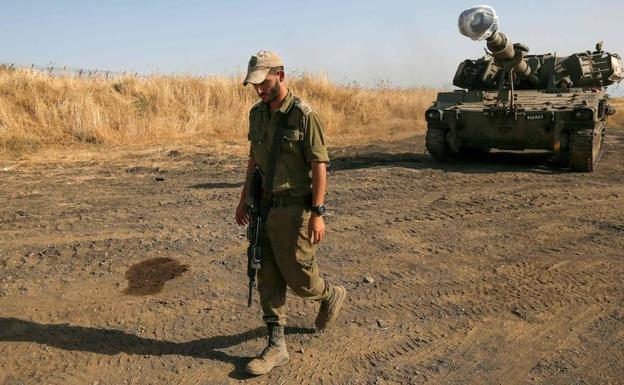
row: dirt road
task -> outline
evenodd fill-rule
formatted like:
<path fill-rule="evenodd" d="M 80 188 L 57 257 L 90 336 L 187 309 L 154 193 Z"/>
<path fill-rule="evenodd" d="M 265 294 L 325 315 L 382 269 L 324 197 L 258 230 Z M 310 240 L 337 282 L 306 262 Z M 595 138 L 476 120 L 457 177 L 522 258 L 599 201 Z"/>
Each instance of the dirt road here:
<path fill-rule="evenodd" d="M 441 166 L 425 155 L 422 134 L 402 142 L 366 147 L 334 148 L 327 217 L 328 232 L 319 256 L 320 266 L 329 280 L 347 286 L 350 297 L 335 329 L 316 334 L 312 327 L 317 305 L 289 296 L 290 319 L 287 334 L 292 363 L 261 378 L 247 378 L 242 370 L 247 359 L 262 348 L 264 339 L 257 296 L 252 309 L 246 308 L 245 233 L 233 223 L 234 206 L 241 187 L 243 159 L 177 148 L 110 161 L 55 162 L 26 167 L 6 161 L 0 168 L 0 384 L 429 384 L 622 384 L 624 358 L 624 131 L 610 131 L 601 168 L 593 174 L 572 173 L 535 154 L 496 154 L 460 165 Z"/>

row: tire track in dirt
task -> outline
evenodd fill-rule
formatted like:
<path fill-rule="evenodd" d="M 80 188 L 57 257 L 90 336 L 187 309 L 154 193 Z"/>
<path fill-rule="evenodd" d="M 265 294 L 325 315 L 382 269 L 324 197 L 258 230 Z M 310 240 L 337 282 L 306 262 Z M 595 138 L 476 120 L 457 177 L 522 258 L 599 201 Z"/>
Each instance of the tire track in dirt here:
<path fill-rule="evenodd" d="M 426 339 L 419 335 L 400 339 L 392 338 L 393 345 L 384 344 L 385 336 L 380 336 L 378 341 L 371 337 L 370 333 L 355 334 L 350 332 L 350 340 L 340 343 L 334 340 L 332 345 L 342 353 L 342 359 L 337 362 L 335 356 L 327 353 L 324 358 L 315 358 L 316 365 L 308 367 L 303 363 L 300 368 L 305 373 L 317 373 L 320 367 L 328 367 L 332 368 L 348 359 L 359 370 L 370 370 L 402 356 L 412 354 L 427 344 L 446 337 L 456 331 L 453 327 L 446 325 L 437 329 L 429 330 L 426 334 Z M 355 298 L 356 306 L 351 306 L 345 311 L 349 314 L 382 314 L 387 311 L 391 310 L 395 312 L 414 312 L 414 309 L 400 304 L 386 305 L 390 303 L 384 298 L 378 298 L 380 304 L 374 304 L 359 305 L 359 303 L 370 301 L 371 297 L 365 298 Z M 459 294 L 466 294 L 466 282 L 444 283 L 437 292 L 433 291 L 425 294 L 423 301 L 437 297 L 437 301 L 429 303 L 442 310 L 446 310 L 446 314 L 438 314 L 438 321 L 453 315 L 438 297 L 447 297 Z M 557 299 L 526 308 L 539 311 L 546 311 L 556 305 L 570 305 L 574 303 L 574 299 L 567 298 L 566 294 L 576 291 L 579 281 L 576 275 L 555 271 L 555 274 L 549 274 L 554 281 L 559 277 L 564 277 L 570 284 L 571 289 L 566 292 L 561 292 L 557 294 L 567 302 L 560 304 Z M 499 308 L 498 303 L 471 313 L 466 313 L 473 322 L 488 316 L 510 310 L 510 307 Z M 534 277 L 537 269 L 549 271 L 543 267 L 536 267 L 529 269 L 525 266 L 519 266 L 514 270 L 520 272 L 518 280 L 522 281 L 528 277 Z M 403 282 L 412 282 L 407 275 L 395 274 Z M 481 284 L 489 279 L 469 281 L 470 285 Z M 383 351 L 370 350 L 371 346 L 384 346 Z M 590 298 L 576 303 L 589 304 L 593 302 Z M 401 289 L 413 289 L 413 285 L 402 285 Z M 369 344 L 352 342 L 360 342 L 359 339 L 372 341 Z M 410 316 L 400 315 L 402 319 L 408 321 Z M 314 383 L 315 377 L 311 374 L 310 383 Z M 303 381 L 303 377 L 296 377 L 296 381 Z M 381 277 L 385 281 L 392 277 Z M 460 291 L 454 287 L 464 287 Z M 595 299 L 598 304 L 601 299 Z M 419 310 L 426 308 L 422 306 Z M 513 271 L 508 274 L 513 275 Z"/>
<path fill-rule="evenodd" d="M 362 298 L 355 298 L 355 303 L 345 310 L 346 314 L 386 314 L 390 311 L 405 322 L 433 319 L 440 323 L 437 330 L 430 330 L 416 336 L 404 336 L 400 339 L 392 338 L 393 344 L 389 345 L 383 336 L 373 345 L 384 346 L 383 350 L 365 353 L 361 351 L 356 353 L 366 358 L 354 360 L 356 367 L 363 366 L 360 370 L 370 370 L 405 355 L 412 355 L 421 348 L 423 342 L 431 343 L 456 332 L 455 327 L 444 321 L 446 319 L 464 319 L 473 324 L 493 315 L 513 314 L 526 321 L 558 308 L 580 305 L 610 305 L 616 298 L 612 292 L 596 291 L 596 287 L 587 287 L 586 283 L 597 276 L 606 281 L 622 276 L 623 270 L 607 266 L 599 270 L 564 271 L 557 269 L 549 269 L 549 265 L 522 263 L 508 267 L 497 274 L 486 274 L 481 278 L 427 285 L 413 281 L 423 279 L 418 274 L 395 272 L 388 276 L 381 276 L 381 281 L 391 283 L 379 294 Z M 408 298 L 395 296 L 397 292 L 414 293 L 418 300 L 409 302 Z M 545 284 L 535 286 L 540 280 L 544 282 L 557 282 L 556 286 L 548 288 Z M 425 286 L 437 287 L 437 290 L 423 290 Z M 623 289 L 616 294 L 622 295 Z"/>
<path fill-rule="evenodd" d="M 145 384 L 168 383 L 199 384 L 241 383 L 258 384 L 327 384 L 424 383 L 455 384 L 477 373 L 515 384 L 519 375 L 535 375 L 537 383 L 562 385 L 574 381 L 558 368 L 579 374 L 582 367 L 592 373 L 591 362 L 578 359 L 573 351 L 587 341 L 586 355 L 600 357 L 610 364 L 597 365 L 606 377 L 615 378 L 617 358 L 624 358 L 617 331 L 624 285 L 624 270 L 619 264 L 623 199 L 622 151 L 610 149 L 600 170 L 592 175 L 576 174 L 516 158 L 491 166 L 486 162 L 441 166 L 423 156 L 392 157 L 392 151 L 422 151 L 419 138 L 409 143 L 383 144 L 388 153 L 350 165 L 347 161 L 330 177 L 330 238 L 323 248 L 321 267 L 331 281 L 347 285 L 350 297 L 336 328 L 317 335 L 299 329 L 288 335 L 292 363 L 264 377 L 248 379 L 241 375 L 246 357 L 257 353 L 264 344 L 257 308 L 244 308 L 244 239 L 230 218 L 240 188 L 237 183 L 244 165 L 230 162 L 226 173 L 204 162 L 206 156 L 188 156 L 186 168 L 158 164 L 166 181 L 154 182 L 153 159 L 133 173 L 128 162 L 105 166 L 91 165 L 75 170 L 70 167 L 50 173 L 49 186 L 42 183 L 48 169 L 6 177 L 9 199 L 0 198 L 0 239 L 15 239 L 0 245 L 0 319 L 33 320 L 70 340 L 83 336 L 84 347 L 42 340 L 9 341 L 17 333 L 0 331 L 0 354 L 7 358 L 0 365 L 0 384 L 8 376 L 22 383 L 103 384 Z M 149 297 L 127 297 L 120 294 L 125 286 L 124 273 L 134 263 L 165 256 L 191 266 L 189 273 L 166 284 L 162 293 Z M 290 325 L 310 327 L 317 306 L 296 300 L 289 293 Z M 531 335 L 542 336 L 540 366 L 527 372 L 526 356 L 537 341 Z M 361 282 L 366 274 L 375 277 L 374 285 Z M 572 333 L 565 328 L 567 320 L 579 326 Z M 558 337 L 565 341 L 560 346 L 550 342 Z M 130 163 L 141 167 L 140 157 Z M 509 349 L 499 347 L 510 341 Z"/>

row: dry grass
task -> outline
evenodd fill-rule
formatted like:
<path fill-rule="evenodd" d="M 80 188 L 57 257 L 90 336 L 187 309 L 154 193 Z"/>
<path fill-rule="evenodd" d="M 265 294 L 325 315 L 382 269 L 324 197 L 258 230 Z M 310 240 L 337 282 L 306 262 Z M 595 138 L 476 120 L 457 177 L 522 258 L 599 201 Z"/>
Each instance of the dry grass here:
<path fill-rule="evenodd" d="M 613 128 L 624 129 L 624 98 L 613 98 L 610 103 L 616 108 L 616 114 L 609 118 L 608 126 Z"/>
<path fill-rule="evenodd" d="M 188 76 L 152 76 L 144 79 L 131 77 L 108 80 L 93 78 L 56 77 L 33 71 L 0 69 L 0 151 L 24 153 L 52 146 L 76 145 L 82 143 L 110 146 L 139 146 L 170 143 L 191 144 L 242 141 L 246 138 L 248 110 L 257 100 L 253 89 L 242 87 L 240 78 L 224 77 L 196 78 Z M 378 137 L 388 132 L 414 132 L 424 130 L 423 112 L 435 98 L 435 91 L 422 89 L 405 90 L 384 88 L 371 90 L 355 86 L 337 86 L 321 76 L 302 75 L 289 80 L 289 88 L 312 105 L 323 119 L 329 136 L 337 142 L 344 138 Z"/>

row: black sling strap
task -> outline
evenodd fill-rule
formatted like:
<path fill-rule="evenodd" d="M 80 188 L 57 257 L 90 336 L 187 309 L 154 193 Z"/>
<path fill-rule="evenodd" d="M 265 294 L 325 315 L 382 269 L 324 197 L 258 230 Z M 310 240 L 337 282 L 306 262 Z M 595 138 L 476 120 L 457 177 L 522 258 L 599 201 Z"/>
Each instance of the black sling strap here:
<path fill-rule="evenodd" d="M 276 130 L 274 134 L 269 161 L 269 166 L 265 188 L 266 196 L 270 198 L 267 206 L 261 211 L 263 221 L 267 219 L 269 211 L 273 202 L 273 191 L 274 179 L 281 149 L 281 142 L 293 108 L 300 100 L 295 97 L 288 111 L 280 116 L 280 119 L 277 124 Z"/>

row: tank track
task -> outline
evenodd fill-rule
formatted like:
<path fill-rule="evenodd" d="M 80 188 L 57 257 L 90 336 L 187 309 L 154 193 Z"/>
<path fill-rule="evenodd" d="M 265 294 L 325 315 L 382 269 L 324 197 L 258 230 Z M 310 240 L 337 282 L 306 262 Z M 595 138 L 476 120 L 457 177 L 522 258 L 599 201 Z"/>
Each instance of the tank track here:
<path fill-rule="evenodd" d="M 605 130 L 602 128 L 599 133 L 592 130 L 584 130 L 572 133 L 570 139 L 569 163 L 572 170 L 584 172 L 591 172 L 595 170 L 603 151 Z"/>
<path fill-rule="evenodd" d="M 446 129 L 441 127 L 429 126 L 426 135 L 426 146 L 427 150 L 437 161 L 444 162 L 450 161 L 454 159 L 451 153 L 446 144 L 445 139 Z"/>

